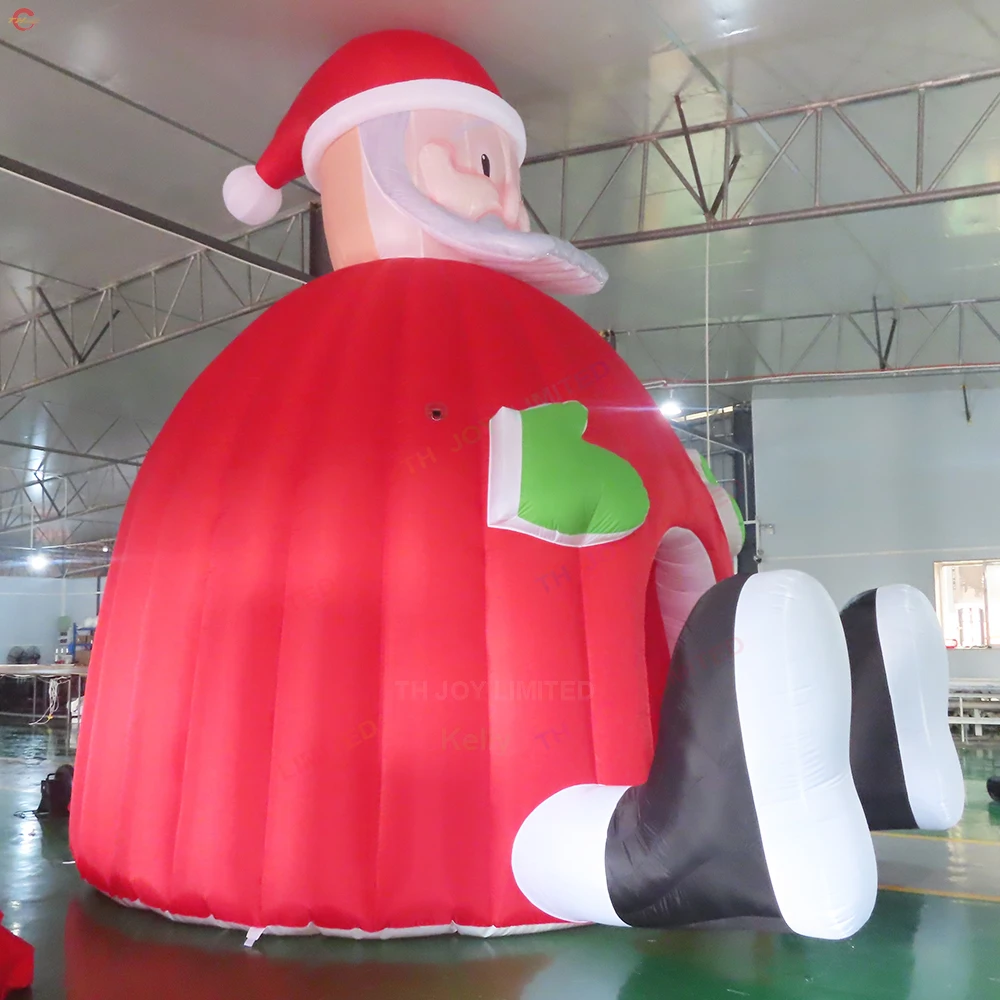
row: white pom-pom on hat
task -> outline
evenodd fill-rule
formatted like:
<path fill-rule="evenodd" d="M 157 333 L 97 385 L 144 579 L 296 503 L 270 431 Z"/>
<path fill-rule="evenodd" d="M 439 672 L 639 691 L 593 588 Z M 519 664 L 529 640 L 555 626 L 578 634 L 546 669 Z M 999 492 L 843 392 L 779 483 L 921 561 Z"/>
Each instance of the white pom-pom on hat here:
<path fill-rule="evenodd" d="M 282 202 L 281 191 L 272 187 L 262 179 L 253 165 L 243 165 L 230 172 L 223 185 L 223 198 L 227 209 L 236 218 L 247 225 L 260 225 L 266 223 L 279 212 Z"/>

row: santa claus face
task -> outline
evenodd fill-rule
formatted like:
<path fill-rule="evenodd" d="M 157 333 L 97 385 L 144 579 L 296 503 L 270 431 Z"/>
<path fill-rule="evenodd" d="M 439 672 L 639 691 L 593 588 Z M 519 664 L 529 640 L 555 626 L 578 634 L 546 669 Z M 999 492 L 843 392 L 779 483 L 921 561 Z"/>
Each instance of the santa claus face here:
<path fill-rule="evenodd" d="M 530 226 L 526 211 L 521 200 L 519 166 L 512 140 L 497 126 L 466 114 L 447 111 L 419 111 L 411 114 L 406 136 L 406 154 L 407 166 L 418 190 L 438 205 L 461 217 L 477 223 L 489 215 L 501 221 L 507 229 L 529 232 Z"/>
<path fill-rule="evenodd" d="M 480 264 L 513 275 L 548 291 L 571 293 L 598 291 L 608 276 L 601 265 L 566 242 L 546 234 L 532 233 L 520 189 L 519 157 L 513 139 L 499 126 L 466 113 L 440 110 L 423 110 L 387 115 L 367 122 L 337 139 L 323 155 L 317 172 L 323 205 L 324 225 L 333 266 L 340 268 L 373 260 L 406 257 L 451 259 Z"/>

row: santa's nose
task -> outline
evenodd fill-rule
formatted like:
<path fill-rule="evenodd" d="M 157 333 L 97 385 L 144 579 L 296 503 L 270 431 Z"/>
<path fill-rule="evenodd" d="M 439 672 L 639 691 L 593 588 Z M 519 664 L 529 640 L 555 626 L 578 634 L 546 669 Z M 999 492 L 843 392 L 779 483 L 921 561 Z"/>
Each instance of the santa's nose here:
<path fill-rule="evenodd" d="M 503 221 L 508 228 L 515 229 L 520 228 L 521 202 L 519 185 L 515 183 L 508 183 L 505 190 L 502 194 L 502 206 L 501 206 Z"/>

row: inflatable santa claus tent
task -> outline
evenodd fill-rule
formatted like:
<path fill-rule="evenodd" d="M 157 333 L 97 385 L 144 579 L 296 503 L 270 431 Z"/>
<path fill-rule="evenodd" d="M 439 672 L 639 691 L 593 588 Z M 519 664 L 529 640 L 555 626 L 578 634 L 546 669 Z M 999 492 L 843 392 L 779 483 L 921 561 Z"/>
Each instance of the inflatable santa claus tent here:
<path fill-rule="evenodd" d="M 334 272 L 282 299 L 255 322 L 195 381 L 149 451 L 125 511 L 102 614 L 81 738 L 71 837 L 81 876 L 114 899 L 180 920 L 246 928 L 249 934 L 319 932 L 360 938 L 444 933 L 509 934 L 586 923 L 663 927 L 747 917 L 778 917 L 803 935 L 844 938 L 867 920 L 877 882 L 866 809 L 890 825 L 950 826 L 961 811 L 962 786 L 943 713 L 944 652 L 928 602 L 907 587 L 874 591 L 853 606 L 850 645 L 832 599 L 809 577 L 789 571 L 734 578 L 732 556 L 743 540 L 737 513 L 684 449 L 635 376 L 599 335 L 545 292 L 595 293 L 607 278 L 599 262 L 552 236 L 530 232 L 519 189 L 525 127 L 480 64 L 455 45 L 419 33 L 391 30 L 355 39 L 338 51 L 308 80 L 256 166 L 236 169 L 223 186 L 227 206 L 245 224 L 262 224 L 280 208 L 280 187 L 303 174 L 319 192 Z M 886 779 L 859 798 L 851 767 L 875 770 Z M 867 698 L 852 703 L 852 669 Z M 858 744 L 856 733 L 892 736 Z"/>

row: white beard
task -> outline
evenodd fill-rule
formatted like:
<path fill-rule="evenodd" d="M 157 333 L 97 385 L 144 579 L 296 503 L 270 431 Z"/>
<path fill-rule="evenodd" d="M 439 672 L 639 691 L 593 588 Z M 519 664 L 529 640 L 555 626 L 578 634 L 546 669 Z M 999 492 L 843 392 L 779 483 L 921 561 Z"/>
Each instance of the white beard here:
<path fill-rule="evenodd" d="M 491 215 L 475 222 L 459 216 L 440 206 L 418 190 L 406 165 L 405 142 L 410 113 L 405 112 L 381 117 L 361 125 L 359 130 L 363 152 L 373 180 L 387 200 L 431 237 L 460 254 L 464 259 L 516 277 L 544 291 L 556 294 L 591 294 L 600 290 L 608 280 L 607 271 L 597 260 L 566 241 L 542 233 L 525 233 L 508 229 L 501 220 Z"/>

